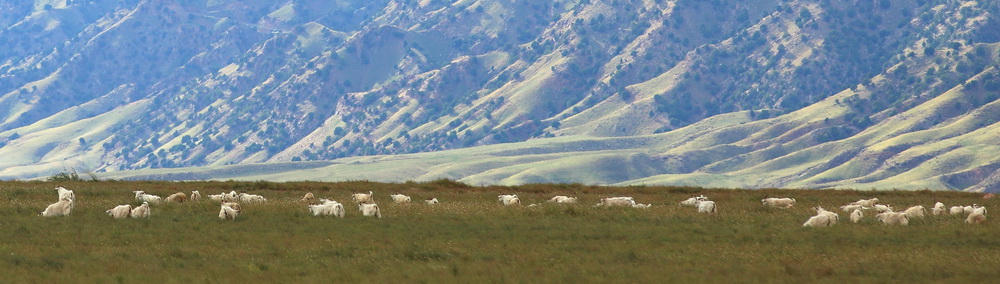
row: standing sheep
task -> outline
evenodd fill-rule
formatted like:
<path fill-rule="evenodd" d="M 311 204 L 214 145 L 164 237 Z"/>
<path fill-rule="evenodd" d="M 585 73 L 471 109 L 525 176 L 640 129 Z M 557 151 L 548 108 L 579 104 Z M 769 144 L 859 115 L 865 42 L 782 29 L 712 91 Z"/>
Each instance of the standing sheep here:
<path fill-rule="evenodd" d="M 352 198 L 357 204 L 372 203 L 374 202 L 373 197 L 373 192 L 371 191 L 370 190 L 368 194 L 360 193 L 356 193 L 352 195 Z"/>

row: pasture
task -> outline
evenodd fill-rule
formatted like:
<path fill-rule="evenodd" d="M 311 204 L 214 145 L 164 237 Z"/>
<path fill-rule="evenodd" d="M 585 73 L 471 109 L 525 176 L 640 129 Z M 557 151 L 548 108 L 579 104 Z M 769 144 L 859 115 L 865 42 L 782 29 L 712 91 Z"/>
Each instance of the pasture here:
<path fill-rule="evenodd" d="M 600 187 L 569 184 L 545 184 L 510 187 L 472 187 L 448 181 L 393 184 L 362 182 L 321 183 L 219 182 L 62 182 L 63 186 L 75 191 L 78 203 L 70 216 L 45 218 L 37 215 L 56 199 L 55 182 L 0 182 L 0 283 L 149 282 L 178 283 L 255 282 L 461 282 L 472 283 L 495 282 L 570 283 L 581 282 L 834 282 L 851 281 L 882 282 L 987 280 L 1000 276 L 1000 227 L 992 218 L 984 225 L 966 225 L 963 216 L 935 216 L 912 220 L 909 227 L 882 226 L 869 210 L 861 224 L 852 224 L 838 206 L 863 198 L 876 197 L 900 210 L 912 205 L 931 207 L 936 200 L 949 206 L 979 204 L 999 211 L 997 199 L 983 200 L 980 194 L 921 191 L 745 190 L 678 187 Z M 137 189 L 165 197 L 179 191 L 200 190 L 206 201 L 153 205 L 150 219 L 113 219 L 104 212 L 119 204 L 138 205 L 132 192 Z M 206 200 L 208 195 L 232 190 L 263 195 L 269 200 L 263 204 L 243 204 L 243 213 L 233 222 L 218 219 L 219 203 Z M 344 219 L 311 216 L 300 198 L 307 192 L 344 203 L 348 213 Z M 350 199 L 350 193 L 374 191 L 384 219 L 362 217 Z M 816 213 L 809 208 L 819 205 L 840 214 L 841 223 L 830 228 L 802 228 L 802 223 Z M 632 196 L 640 203 L 652 203 L 652 209 L 591 207 L 603 196 Z M 702 193 L 718 204 L 718 215 L 697 214 L 694 208 L 677 206 L 677 202 Z M 759 200 L 765 195 L 797 198 L 797 204 L 791 209 L 764 208 Z M 504 207 L 498 203 L 497 194 L 517 193 L 525 207 Z M 544 203 L 554 195 L 578 196 L 580 205 Z M 403 193 L 413 198 L 413 204 L 390 204 L 390 193 Z M 442 204 L 427 206 L 422 199 L 436 197 Z"/>

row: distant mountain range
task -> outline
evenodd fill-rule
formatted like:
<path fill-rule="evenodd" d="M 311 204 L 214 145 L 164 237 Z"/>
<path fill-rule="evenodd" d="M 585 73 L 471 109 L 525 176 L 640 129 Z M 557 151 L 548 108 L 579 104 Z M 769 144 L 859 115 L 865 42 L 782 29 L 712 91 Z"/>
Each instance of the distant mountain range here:
<path fill-rule="evenodd" d="M 1000 181 L 1000 3 L 992 1 L 666 0 L 645 1 L 389 0 L 214 0 L 192 1 L 142 0 L 0 1 L 0 179 L 36 179 L 69 170 L 91 171 L 101 178 L 319 180 L 364 179 L 398 181 L 449 178 L 473 184 L 574 183 L 599 184 L 676 184 L 705 186 L 818 188 L 823 187 L 933 189 L 999 191 Z"/>

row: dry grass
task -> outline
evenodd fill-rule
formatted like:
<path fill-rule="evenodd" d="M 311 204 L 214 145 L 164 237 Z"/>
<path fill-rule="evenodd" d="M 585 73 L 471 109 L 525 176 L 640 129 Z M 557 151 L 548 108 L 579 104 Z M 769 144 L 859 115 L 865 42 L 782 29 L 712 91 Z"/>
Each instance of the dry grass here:
<path fill-rule="evenodd" d="M 984 280 L 999 276 L 1000 229 L 991 221 L 984 226 L 970 226 L 954 215 L 913 221 L 909 227 L 880 226 L 870 216 L 861 224 L 846 223 L 847 214 L 841 213 L 843 223 L 831 228 L 801 228 L 815 205 L 831 208 L 861 198 L 876 197 L 899 208 L 920 204 L 929 207 L 936 199 L 949 205 L 977 203 L 996 208 L 996 200 L 982 200 L 979 195 L 955 192 L 738 190 L 667 187 L 599 187 L 568 184 L 540 184 L 511 187 L 473 187 L 448 181 L 390 184 L 363 182 L 324 183 L 214 182 L 94 182 L 62 183 L 77 193 L 78 206 L 70 217 L 44 218 L 36 215 L 56 199 L 53 182 L 0 182 L 0 277 L 5 282 L 137 282 L 155 279 L 159 282 L 331 282 L 599 282 L 746 282 L 851 281 L 879 282 Z M 264 195 L 271 201 L 266 204 L 244 204 L 244 213 L 233 223 L 217 219 L 219 206 L 212 202 L 157 205 L 149 220 L 114 220 L 103 212 L 119 204 L 136 204 L 131 191 L 137 189 L 163 196 L 179 191 L 200 190 L 203 195 L 232 190 Z M 348 215 L 345 219 L 313 217 L 299 200 L 305 192 L 347 203 Z M 583 204 L 509 208 L 498 205 L 496 194 L 517 193 L 525 204 L 542 203 L 553 195 L 577 195 Z M 350 193 L 373 190 L 386 218 L 364 218 L 349 203 Z M 638 202 L 654 204 L 650 210 L 590 207 L 602 196 L 633 195 Z M 695 213 L 693 208 L 676 206 L 678 201 L 701 193 L 718 202 L 719 214 L 712 217 Z M 798 205 L 788 210 L 764 208 L 759 201 L 763 195 L 796 197 Z M 411 196 L 416 204 L 389 204 L 389 194 L 398 192 Z M 436 196 L 443 204 L 428 206 L 418 200 Z"/>

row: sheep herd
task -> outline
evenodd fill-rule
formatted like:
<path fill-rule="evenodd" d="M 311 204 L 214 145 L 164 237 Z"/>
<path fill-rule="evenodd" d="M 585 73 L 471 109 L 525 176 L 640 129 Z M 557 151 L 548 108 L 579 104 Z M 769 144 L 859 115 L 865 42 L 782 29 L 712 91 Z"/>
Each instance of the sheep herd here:
<path fill-rule="evenodd" d="M 891 205 L 879 203 L 878 198 L 858 200 L 839 207 L 843 212 L 849 214 L 849 220 L 853 223 L 859 223 L 866 217 L 866 211 L 873 211 L 875 219 L 884 224 L 907 226 L 911 218 L 924 218 L 927 210 L 921 205 L 912 206 L 898 213 Z M 134 207 L 129 204 L 118 205 L 105 212 L 114 219 L 135 218 L 148 218 L 151 214 L 150 204 L 169 203 L 178 203 L 201 200 L 200 191 L 192 191 L 190 197 L 182 192 L 175 193 L 165 198 L 138 190 L 134 192 L 135 201 L 142 203 Z M 260 195 L 241 193 L 232 191 L 208 196 L 209 200 L 220 202 L 219 218 L 223 220 L 235 220 L 243 210 L 239 203 L 264 203 L 268 200 Z M 936 202 L 931 209 L 931 215 L 967 215 L 965 222 L 971 224 L 983 224 L 986 220 L 987 209 L 976 204 L 965 206 L 953 206 L 948 208 L 941 202 Z M 346 214 L 345 206 L 338 201 L 324 198 L 317 198 L 311 193 L 307 193 L 301 200 L 313 216 L 333 216 L 343 218 Z M 76 205 L 76 197 L 74 192 L 61 186 L 56 186 L 58 201 L 46 207 L 39 215 L 44 217 L 68 216 Z M 383 213 L 375 202 L 374 193 L 370 191 L 366 193 L 355 193 L 350 196 L 363 216 L 381 218 Z M 803 227 L 828 227 L 839 223 L 839 214 L 818 206 L 813 208 L 817 213 L 802 224 Z M 607 197 L 599 200 L 593 207 L 628 207 L 644 209 L 652 207 L 652 204 L 637 203 L 633 197 Z M 698 195 L 679 202 L 679 206 L 694 207 L 700 213 L 717 214 L 716 203 L 703 195 Z M 783 209 L 792 208 L 796 203 L 795 198 L 779 198 L 766 196 L 761 201 L 763 206 Z M 521 206 L 521 199 L 515 194 L 500 194 L 497 201 L 504 206 Z M 577 204 L 579 198 L 561 195 L 553 197 L 546 202 L 564 204 Z M 411 197 L 399 193 L 390 195 L 391 201 L 399 204 L 411 202 Z M 423 201 L 428 205 L 440 204 L 439 199 L 431 197 Z M 527 207 L 541 206 L 540 202 Z"/>

